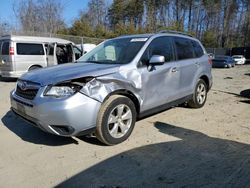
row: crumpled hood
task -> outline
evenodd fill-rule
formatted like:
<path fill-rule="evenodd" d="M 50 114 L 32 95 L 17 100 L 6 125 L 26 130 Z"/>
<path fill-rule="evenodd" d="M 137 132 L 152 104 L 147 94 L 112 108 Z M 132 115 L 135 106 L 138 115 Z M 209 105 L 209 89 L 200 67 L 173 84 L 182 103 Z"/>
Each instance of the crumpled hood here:
<path fill-rule="evenodd" d="M 20 79 L 34 82 L 39 83 L 43 86 L 53 84 L 64 81 L 83 77 L 91 76 L 95 77 L 110 74 L 118 71 L 118 70 L 120 66 L 119 65 L 109 64 L 104 64 L 84 63 L 67 63 L 69 64 L 65 64 L 46 68 L 36 70 L 23 74 Z"/>

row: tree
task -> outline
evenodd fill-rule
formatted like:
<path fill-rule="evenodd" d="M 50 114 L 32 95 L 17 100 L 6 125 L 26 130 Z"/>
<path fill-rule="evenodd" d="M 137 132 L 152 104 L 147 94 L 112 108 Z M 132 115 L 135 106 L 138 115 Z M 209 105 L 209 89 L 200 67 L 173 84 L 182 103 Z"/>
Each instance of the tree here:
<path fill-rule="evenodd" d="M 116 26 L 121 24 L 125 25 L 125 13 L 124 13 L 125 11 L 126 3 L 125 1 L 115 0 L 114 0 L 111 6 L 108 11 L 108 15 L 110 24 L 110 28 L 114 31 L 116 30 Z"/>
<path fill-rule="evenodd" d="M 61 3 L 60 2 L 56 2 L 52 0 L 42 0 L 38 1 L 32 0 L 29 0 L 25 1 L 20 1 L 17 5 L 17 9 L 14 9 L 17 17 L 20 21 L 21 29 L 22 27 L 23 31 L 30 32 L 38 32 L 55 33 L 59 30 L 65 26 L 64 22 L 62 18 L 62 13 L 63 7 Z"/>
<path fill-rule="evenodd" d="M 161 29 L 187 32 L 202 40 L 207 47 L 223 47 L 244 46 L 249 45 L 250 37 L 250 0 L 189 0 L 185 1 L 181 0 L 113 0 L 109 8 L 105 4 L 106 0 L 90 0 L 88 4 L 88 9 L 78 17 L 71 28 L 68 28 L 68 33 L 73 34 L 97 37 L 113 37 L 118 35 L 139 33 L 152 32 L 156 32 Z M 67 33 L 65 29 L 62 32 Z"/>
<path fill-rule="evenodd" d="M 12 26 L 7 22 L 1 21 L 0 19 L 0 36 L 10 33 L 12 29 Z"/>
<path fill-rule="evenodd" d="M 91 24 L 91 26 L 95 28 L 97 26 L 104 25 L 106 13 L 106 9 L 105 0 L 90 0 L 88 3 L 88 12 L 86 14 L 88 15 L 88 19 Z"/>
<path fill-rule="evenodd" d="M 202 38 L 202 42 L 205 47 L 211 47 L 213 48 L 218 47 L 217 42 L 216 34 L 212 31 L 205 31 L 203 36 Z"/>

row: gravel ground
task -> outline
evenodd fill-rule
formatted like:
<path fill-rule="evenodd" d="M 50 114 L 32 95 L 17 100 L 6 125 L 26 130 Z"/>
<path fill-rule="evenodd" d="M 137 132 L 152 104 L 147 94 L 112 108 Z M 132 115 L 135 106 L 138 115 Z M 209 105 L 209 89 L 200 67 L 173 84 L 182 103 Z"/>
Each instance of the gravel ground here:
<path fill-rule="evenodd" d="M 15 86 L 15 80 L 0 79 L 0 85 L 0 179 L 0 187 L 52 187 L 56 186 L 63 187 L 192 187 L 250 187 L 250 64 L 229 69 L 213 69 L 214 83 L 212 89 L 209 93 L 206 105 L 200 109 L 192 109 L 181 107 L 176 107 L 137 122 L 134 130 L 128 141 L 115 146 L 104 146 L 94 138 L 81 137 L 77 138 L 64 138 L 45 133 L 17 117 L 10 111 L 9 93 Z"/>

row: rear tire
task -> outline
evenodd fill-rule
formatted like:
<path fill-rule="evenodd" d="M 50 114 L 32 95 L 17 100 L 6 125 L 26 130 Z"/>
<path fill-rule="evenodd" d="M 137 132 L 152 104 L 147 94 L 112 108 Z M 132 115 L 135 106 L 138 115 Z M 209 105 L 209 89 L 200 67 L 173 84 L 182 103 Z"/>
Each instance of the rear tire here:
<path fill-rule="evenodd" d="M 207 85 L 204 80 L 200 79 L 199 80 L 196 85 L 194 95 L 193 93 L 193 98 L 189 101 L 188 102 L 188 106 L 192 108 L 199 108 L 203 107 L 206 101 L 207 97 L 207 87 L 208 89 Z"/>
<path fill-rule="evenodd" d="M 133 130 L 135 124 L 136 118 L 136 111 L 134 103 L 128 98 L 124 96 L 118 95 L 113 95 L 103 103 L 101 107 L 97 118 L 96 137 L 102 142 L 108 145 L 113 145 L 118 144 L 124 141 L 129 137 Z"/>

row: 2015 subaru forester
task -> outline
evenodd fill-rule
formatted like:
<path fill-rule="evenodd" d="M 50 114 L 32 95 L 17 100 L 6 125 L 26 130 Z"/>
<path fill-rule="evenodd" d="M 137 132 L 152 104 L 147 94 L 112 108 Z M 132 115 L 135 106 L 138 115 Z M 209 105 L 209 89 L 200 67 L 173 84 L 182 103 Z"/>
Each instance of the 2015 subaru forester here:
<path fill-rule="evenodd" d="M 31 122 L 38 127 L 47 132 L 63 136 L 75 136 L 95 132 L 96 137 L 105 144 L 112 145 L 120 143 L 127 139 L 130 135 L 134 127 L 136 119 L 149 115 L 181 103 L 187 102 L 190 107 L 199 108 L 205 104 L 208 90 L 212 87 L 211 63 L 204 48 L 198 40 L 190 36 L 181 33 L 169 31 L 154 34 L 150 34 L 123 36 L 105 41 L 90 52 L 81 57 L 76 63 L 61 65 L 28 72 L 18 79 L 15 90 L 11 92 L 11 108 L 18 115 Z"/>

